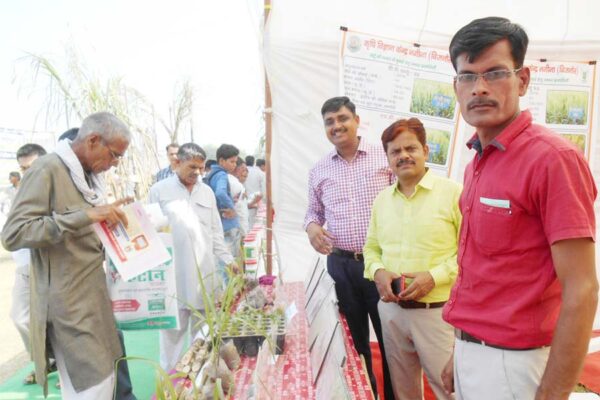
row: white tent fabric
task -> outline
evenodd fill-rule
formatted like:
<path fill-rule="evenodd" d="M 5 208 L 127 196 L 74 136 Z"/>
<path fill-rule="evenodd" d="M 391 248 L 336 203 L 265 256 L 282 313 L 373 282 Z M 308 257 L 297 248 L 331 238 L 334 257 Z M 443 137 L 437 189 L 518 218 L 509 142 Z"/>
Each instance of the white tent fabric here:
<path fill-rule="evenodd" d="M 371 1 L 349 0 L 316 1 L 274 0 L 264 36 L 264 61 L 271 88 L 273 123 L 271 170 L 274 206 L 276 211 L 274 229 L 281 261 L 280 267 L 285 280 L 303 280 L 313 253 L 302 227 L 307 201 L 308 170 L 332 148 L 325 135 L 320 114 L 320 107 L 325 99 L 341 94 L 338 82 L 340 34 L 340 25 L 354 30 L 437 48 L 447 49 L 449 42 L 455 31 L 473 19 L 492 15 L 503 16 L 523 25 L 530 36 L 529 59 L 544 58 L 555 61 L 588 61 L 600 59 L 600 30 L 597 19 L 600 14 L 600 3 L 592 0 L 496 1 L 490 3 L 473 0 L 448 2 L 441 0 L 418 1 L 376 0 Z M 596 102 L 593 122 L 591 163 L 596 177 L 600 176 L 597 144 L 599 135 L 598 120 L 600 108 Z M 458 138 L 458 147 L 462 146 L 465 138 Z M 597 315 L 596 326 L 600 327 L 600 319 Z"/>

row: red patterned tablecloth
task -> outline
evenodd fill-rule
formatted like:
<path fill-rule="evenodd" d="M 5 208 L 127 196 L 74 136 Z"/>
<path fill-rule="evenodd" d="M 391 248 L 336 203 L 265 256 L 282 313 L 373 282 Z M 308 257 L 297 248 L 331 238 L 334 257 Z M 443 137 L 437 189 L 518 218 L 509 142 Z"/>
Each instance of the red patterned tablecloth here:
<path fill-rule="evenodd" d="M 295 302 L 298 311 L 287 328 L 284 350 L 271 374 L 269 375 L 267 384 L 274 398 L 283 400 L 290 399 L 298 400 L 315 399 L 315 389 L 312 383 L 312 375 L 308 345 L 309 328 L 304 308 L 305 300 L 303 283 L 298 282 L 284 284 L 282 287 L 288 299 Z M 353 345 L 346 321 L 342 318 L 341 324 L 343 328 L 344 340 L 348 357 L 344 369 L 347 386 L 353 399 L 374 399 L 366 374 L 359 357 Z M 242 356 L 242 362 L 240 368 L 235 373 L 236 388 L 232 398 L 242 400 L 247 399 L 257 358 Z"/>

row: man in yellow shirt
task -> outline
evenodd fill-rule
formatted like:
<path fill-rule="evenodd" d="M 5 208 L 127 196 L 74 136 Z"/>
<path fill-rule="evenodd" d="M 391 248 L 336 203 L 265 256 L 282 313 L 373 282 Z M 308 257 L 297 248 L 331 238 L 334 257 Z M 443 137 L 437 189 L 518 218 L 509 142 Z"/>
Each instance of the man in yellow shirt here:
<path fill-rule="evenodd" d="M 457 240 L 461 219 L 458 202 L 462 186 L 450 180 L 437 176 L 424 165 L 429 154 L 424 127 L 416 117 L 397 121 L 388 127 L 382 134 L 382 141 L 390 167 L 398 179 L 396 183 L 380 192 L 374 202 L 364 250 L 365 268 L 365 277 L 375 281 L 381 300 L 378 305 L 382 328 L 385 349 L 395 396 L 399 399 L 423 399 L 422 373 L 423 369 L 437 399 L 452 399 L 443 389 L 441 375 L 445 362 L 451 355 L 454 341 L 453 328 L 442 320 L 442 307 L 448 298 L 457 274 Z M 402 277 L 408 282 L 396 296 L 393 290 L 393 280 Z"/>

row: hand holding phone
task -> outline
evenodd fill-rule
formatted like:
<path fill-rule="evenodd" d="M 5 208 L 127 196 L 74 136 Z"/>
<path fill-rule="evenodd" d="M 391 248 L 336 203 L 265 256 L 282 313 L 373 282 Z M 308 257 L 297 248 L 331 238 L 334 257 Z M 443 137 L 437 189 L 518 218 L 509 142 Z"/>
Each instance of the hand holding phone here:
<path fill-rule="evenodd" d="M 406 284 L 405 277 L 403 276 L 399 276 L 401 277 L 392 280 L 392 291 L 397 297 L 403 290 L 404 292 Z"/>

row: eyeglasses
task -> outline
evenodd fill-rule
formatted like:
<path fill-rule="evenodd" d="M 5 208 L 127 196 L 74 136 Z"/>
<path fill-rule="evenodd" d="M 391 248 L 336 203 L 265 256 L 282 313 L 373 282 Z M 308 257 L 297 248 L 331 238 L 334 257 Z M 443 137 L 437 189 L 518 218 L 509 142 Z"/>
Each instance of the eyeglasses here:
<path fill-rule="evenodd" d="M 110 149 L 110 148 L 104 140 L 102 140 L 102 144 L 108 149 L 111 155 L 112 159 L 119 161 L 121 161 L 125 156 L 125 154 L 120 154 L 122 155 L 117 154 Z"/>
<path fill-rule="evenodd" d="M 489 82 L 493 82 L 505 79 L 511 76 L 511 74 L 519 72 L 523 67 L 511 70 L 506 69 L 489 71 L 484 73 L 479 74 L 475 73 L 466 73 L 458 74 L 454 77 L 454 81 L 458 84 L 463 85 L 472 85 L 477 81 L 480 76 L 484 81 Z"/>

